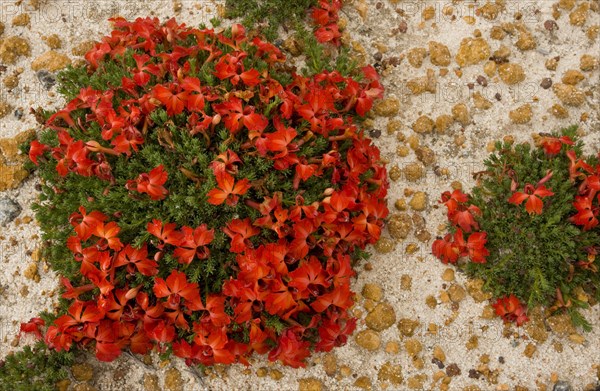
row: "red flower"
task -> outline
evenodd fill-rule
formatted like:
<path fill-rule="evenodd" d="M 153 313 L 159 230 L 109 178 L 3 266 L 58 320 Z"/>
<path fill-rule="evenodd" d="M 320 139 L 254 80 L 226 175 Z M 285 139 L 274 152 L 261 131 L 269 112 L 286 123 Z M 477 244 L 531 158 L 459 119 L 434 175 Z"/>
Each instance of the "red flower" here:
<path fill-rule="evenodd" d="M 96 225 L 94 230 L 93 235 L 101 239 L 100 247 L 108 246 L 111 250 L 119 251 L 123 246 L 120 240 L 117 236 L 119 234 L 120 230 L 119 226 L 114 222 L 105 223 L 101 222 Z"/>
<path fill-rule="evenodd" d="M 135 249 L 129 243 L 120 251 L 114 264 L 115 267 L 127 266 L 128 273 L 133 274 L 135 269 L 144 276 L 152 276 L 158 274 L 158 263 L 153 260 L 147 258 L 148 252 L 146 243 L 144 243 L 140 249 Z"/>
<path fill-rule="evenodd" d="M 524 189 L 524 192 L 516 192 L 509 198 L 508 202 L 516 205 L 520 205 L 523 201 L 527 201 L 525 206 L 526 210 L 529 214 L 536 214 L 540 215 L 542 213 L 543 205 L 542 198 L 554 195 L 554 193 L 549 190 L 543 185 L 538 185 L 535 189 L 531 184 L 527 184 Z"/>
<path fill-rule="evenodd" d="M 25 323 L 21 323 L 20 327 L 20 331 L 19 335 L 24 332 L 29 333 L 33 333 L 36 337 L 36 339 L 41 339 L 43 338 L 42 334 L 40 330 L 40 326 L 44 327 L 45 323 L 44 320 L 40 318 L 36 317 L 32 318 L 31 318 L 29 322 Z"/>
<path fill-rule="evenodd" d="M 29 156 L 30 160 L 37 166 L 38 165 L 38 161 L 36 160 L 41 156 L 47 151 L 51 149 L 47 146 L 48 145 L 42 144 L 37 140 L 33 140 L 30 145 Z"/>
<path fill-rule="evenodd" d="M 496 315 L 501 316 L 506 323 L 512 322 L 516 322 L 518 326 L 522 326 L 521 325 L 529 320 L 526 314 L 526 307 L 521 303 L 517 297 L 512 294 L 507 297 L 506 296 L 497 300 L 492 306 L 495 310 Z"/>
<path fill-rule="evenodd" d="M 176 308 L 179 306 L 181 298 L 185 298 L 185 306 L 192 310 L 199 310 L 204 308 L 201 301 L 198 285 L 197 283 L 189 283 L 185 274 L 176 270 L 173 270 L 166 280 L 157 277 L 154 281 L 153 291 L 157 298 L 162 298 L 167 297 L 166 307 L 171 308 Z"/>
<path fill-rule="evenodd" d="M 184 264 L 190 264 L 195 256 L 199 259 L 206 259 L 210 254 L 210 252 L 206 245 L 210 244 L 214 238 L 214 230 L 208 230 L 206 224 L 202 224 L 194 229 L 186 226 L 182 227 L 182 232 L 183 236 L 173 254 L 175 258 L 177 258 L 178 262 Z"/>
<path fill-rule="evenodd" d="M 164 244 L 169 244 L 173 245 L 178 246 L 183 237 L 182 233 L 176 230 L 176 223 L 169 223 L 165 224 L 159 220 L 154 219 L 149 223 L 147 225 L 147 231 L 154 236 L 159 239 L 162 243 L 158 244 L 158 248 L 162 249 L 164 246 Z"/>
<path fill-rule="evenodd" d="M 573 141 L 570 137 L 566 136 L 557 137 L 547 136 L 542 136 L 540 140 L 540 144 L 544 150 L 547 155 L 551 156 L 555 155 L 559 153 L 561 149 L 563 144 L 566 145 L 574 145 Z"/>
<path fill-rule="evenodd" d="M 277 347 L 269 352 L 269 361 L 281 360 L 281 362 L 294 368 L 303 367 L 306 365 L 303 360 L 310 355 L 309 347 L 311 343 L 307 342 L 302 342 L 292 330 L 287 330 L 279 337 Z"/>
<path fill-rule="evenodd" d="M 189 93 L 187 91 L 183 91 L 174 93 L 173 90 L 177 89 L 174 84 L 168 85 L 168 88 L 160 84 L 158 84 L 153 87 L 152 93 L 153 97 L 157 99 L 165 106 L 167 111 L 167 115 L 171 116 L 176 115 L 182 113 L 186 105 Z"/>
<path fill-rule="evenodd" d="M 235 183 L 235 178 L 226 172 L 223 172 L 216 175 L 218 187 L 209 191 L 207 194 L 209 203 L 213 205 L 219 205 L 225 202 L 230 206 L 234 206 L 238 203 L 239 195 L 244 195 L 251 187 L 249 181 L 245 178 Z"/>
<path fill-rule="evenodd" d="M 448 234 L 442 239 L 438 239 L 433 242 L 432 247 L 432 253 L 445 264 L 450 263 L 456 263 L 458 259 L 461 255 L 462 251 L 460 247 L 456 242 L 451 242 L 452 234 Z M 457 233 L 458 231 L 463 232 L 457 229 Z"/>
<path fill-rule="evenodd" d="M 258 234 L 262 231 L 254 226 L 253 227 L 250 218 L 243 219 L 245 220 L 234 219 L 230 222 L 227 225 L 223 230 L 231 239 L 231 244 L 230 251 L 236 253 L 242 252 L 248 248 L 252 248 L 252 244 L 248 239 Z"/>
<path fill-rule="evenodd" d="M 599 225 L 598 215 L 600 211 L 600 207 L 592 205 L 592 199 L 588 196 L 585 197 L 581 196 L 576 196 L 573 205 L 577 210 L 578 213 L 571 217 L 570 220 L 572 222 L 576 225 L 583 226 L 583 231 L 588 231 Z M 600 195 L 597 200 L 600 204 Z"/>
<path fill-rule="evenodd" d="M 168 174 L 164 169 L 164 165 L 159 165 L 153 169 L 148 173 L 141 173 L 136 180 L 131 180 L 127 182 L 126 187 L 130 190 L 135 190 L 139 192 L 148 194 L 152 200 L 161 200 L 165 198 L 169 192 L 163 185 L 165 184 L 168 178 Z"/>
<path fill-rule="evenodd" d="M 93 211 L 88 214 L 83 206 L 79 206 L 79 213 L 75 212 L 70 215 L 69 220 L 70 223 L 74 228 L 78 238 L 83 241 L 88 240 L 92 235 L 96 229 L 97 226 L 107 220 L 107 216 L 102 213 L 98 211 Z"/>
<path fill-rule="evenodd" d="M 327 288 L 331 284 L 327 281 L 327 277 L 320 261 L 316 257 L 311 256 L 309 261 L 302 261 L 299 267 L 289 274 L 291 280 L 288 284 L 288 286 L 296 288 L 303 299 L 305 299 L 311 296 L 318 296 L 323 288 Z"/>
<path fill-rule="evenodd" d="M 471 260 L 476 263 L 485 263 L 486 261 L 485 257 L 489 255 L 489 251 L 485 247 L 487 240 L 486 235 L 487 237 L 487 232 L 474 232 L 469 236 L 467 244 L 468 253 Z"/>

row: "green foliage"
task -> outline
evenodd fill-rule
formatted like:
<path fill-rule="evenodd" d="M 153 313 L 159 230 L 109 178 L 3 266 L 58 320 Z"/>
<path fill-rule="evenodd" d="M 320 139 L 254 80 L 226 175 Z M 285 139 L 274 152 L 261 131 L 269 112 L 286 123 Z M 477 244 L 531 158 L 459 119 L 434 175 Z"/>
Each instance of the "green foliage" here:
<path fill-rule="evenodd" d="M 578 287 L 582 287 L 598 297 L 600 290 L 600 275 L 589 270 L 572 271 L 574 261 L 587 259 L 586 247 L 598 245 L 600 241 L 598 230 L 584 231 L 569 221 L 569 217 L 576 213 L 573 203 L 578 188 L 569 179 L 569 160 L 563 152 L 554 157 L 548 157 L 542 148 L 533 148 L 528 144 L 515 145 L 498 143 L 495 148 L 499 151 L 485 161 L 486 170 L 480 184 L 473 189 L 471 203 L 483 211 L 479 219 L 480 230 L 487 232 L 487 248 L 490 253 L 485 264 L 468 262 L 466 269 L 468 275 L 485 279 L 484 288 L 498 298 L 513 293 L 530 307 L 537 305 L 552 306 L 556 297 L 556 291 L 559 287 L 566 303 L 569 298 L 574 306 L 568 310 L 575 324 L 586 327 L 587 323 L 575 308 L 587 307 L 586 303 L 576 301 L 573 291 Z M 545 186 L 555 194 L 544 199 L 543 211 L 540 215 L 527 213 L 523 205 L 517 206 L 508 202 L 512 194 L 511 186 L 512 178 L 517 182 L 520 190 L 527 183 L 534 185 L 550 171 L 554 174 Z M 563 134 L 575 138 L 575 127 L 563 130 Z M 573 148 L 580 157 L 582 144 L 578 142 Z"/>
<path fill-rule="evenodd" d="M 67 367 L 73 364 L 74 356 L 73 352 L 63 352 L 49 351 L 46 347 L 43 341 L 39 341 L 32 347 L 27 345 L 21 350 L 13 354 L 9 354 L 3 362 L 0 362 L 0 391 L 51 391 L 56 389 L 56 383 L 68 377 Z"/>

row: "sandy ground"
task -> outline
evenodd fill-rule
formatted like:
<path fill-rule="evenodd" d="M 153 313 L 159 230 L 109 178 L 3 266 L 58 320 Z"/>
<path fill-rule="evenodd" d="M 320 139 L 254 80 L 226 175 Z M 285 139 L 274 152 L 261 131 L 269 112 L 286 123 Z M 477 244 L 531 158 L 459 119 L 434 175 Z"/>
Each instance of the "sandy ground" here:
<path fill-rule="evenodd" d="M 598 69 L 600 12 L 598 1 L 497 1 L 486 5 L 486 1 L 381 1 L 347 3 L 342 12 L 356 57 L 380 66 L 388 100 L 378 107 L 370 125 L 382 133 L 376 140 L 389 164 L 387 169 L 398 174 L 390 189 L 389 205 L 394 214 L 406 213 L 414 222 L 405 239 L 387 237 L 354 282 L 354 292 L 362 292 L 366 283 L 382 288 L 382 299 L 372 294 L 358 295 L 354 313 L 360 320 L 354 338 L 330 354 L 313 355 L 305 369 L 289 369 L 257 357 L 250 369 L 240 365 L 212 368 L 201 378 L 188 371 L 180 360 L 162 362 L 156 357 L 140 360 L 125 356 L 106 366 L 90 360 L 74 369 L 69 389 L 84 390 L 250 390 L 349 390 L 353 389 L 390 390 L 551 390 L 558 380 L 568 381 L 576 391 L 600 385 L 600 306 L 584 312 L 595 328 L 590 334 L 556 325 L 556 318 L 525 328 L 506 328 L 498 318 L 490 318 L 487 303 L 462 274 L 453 275 L 430 254 L 431 244 L 444 221 L 444 210 L 436 208 L 439 194 L 458 180 L 466 190 L 472 185 L 471 174 L 480 170 L 490 142 L 511 135 L 516 141 L 529 141 L 532 133 L 550 131 L 577 123 L 590 151 L 600 145 L 600 73 Z M 0 21 L 6 26 L 0 40 L 14 35 L 28 40 L 31 55 L 18 58 L 14 64 L 5 64 L 0 100 L 14 107 L 0 122 L 0 138 L 9 138 L 36 125 L 30 107 L 58 108 L 63 103 L 52 88 L 47 92 L 31 67 L 32 61 L 50 49 L 46 37 L 56 33 L 62 45 L 55 51 L 77 61 L 73 48 L 110 32 L 107 18 L 116 14 L 129 18 L 154 14 L 162 19 L 172 16 L 192 26 L 207 21 L 217 12 L 214 3 L 206 1 L 148 1 L 132 3 L 125 1 L 42 1 L 37 9 L 28 2 L 0 0 Z M 17 200 L 23 209 L 17 220 L 0 229 L 0 358 L 13 349 L 19 322 L 27 320 L 41 309 L 50 309 L 55 297 L 56 277 L 38 257 L 39 233 L 29 204 L 36 198 L 36 177 L 27 179 L 21 187 L 0 194 Z M 391 326 L 380 332 L 371 330 L 366 321 L 369 312 L 388 308 L 372 298 L 392 306 L 381 318 L 388 318 Z M 405 175 L 415 164 L 420 165 L 424 162 L 422 175 Z M 8 88 L 5 77 L 17 74 L 18 85 Z M 540 85 L 543 78 L 550 78 L 555 86 L 546 90 Z M 559 56 L 555 69 L 546 61 Z M 21 107 L 23 115 L 19 120 L 13 112 Z M 23 13 L 29 15 L 29 24 L 24 23 Z M 498 65 L 487 60 L 493 55 Z"/>

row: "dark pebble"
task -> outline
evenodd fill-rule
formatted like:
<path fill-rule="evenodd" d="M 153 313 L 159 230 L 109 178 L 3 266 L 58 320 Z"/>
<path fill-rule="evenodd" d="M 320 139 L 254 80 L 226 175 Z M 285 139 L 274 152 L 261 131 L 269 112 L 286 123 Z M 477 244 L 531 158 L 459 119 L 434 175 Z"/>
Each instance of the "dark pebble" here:
<path fill-rule="evenodd" d="M 383 56 L 382 53 L 378 52 L 373 55 L 374 60 L 378 62 L 382 60 Z"/>
<path fill-rule="evenodd" d="M 55 76 L 46 70 L 41 70 L 36 73 L 37 77 L 42 84 L 46 90 L 48 90 L 57 83 L 56 82 Z"/>
<path fill-rule="evenodd" d="M 443 362 L 437 358 L 433 357 L 431 362 L 436 365 L 439 369 L 443 369 L 445 366 Z"/>
<path fill-rule="evenodd" d="M 573 391 L 573 390 L 569 383 L 565 381 L 559 381 L 554 385 L 553 390 L 554 391 Z"/>
<path fill-rule="evenodd" d="M 487 80 L 484 76 L 480 75 L 479 75 L 476 80 L 478 84 L 484 87 L 486 87 L 488 84 Z"/>
<path fill-rule="evenodd" d="M 22 108 L 17 108 L 14 112 L 15 117 L 19 120 L 23 117 L 23 112 Z"/>
<path fill-rule="evenodd" d="M 499 356 L 498 359 L 498 361 L 502 364 L 506 363 L 505 362 L 505 360 L 503 356 Z"/>
<path fill-rule="evenodd" d="M 468 376 L 469 378 L 478 379 L 481 377 L 481 373 L 475 369 L 470 369 L 469 372 Z"/>
<path fill-rule="evenodd" d="M 0 65 L 0 75 L 6 71 L 7 69 L 8 68 L 4 65 Z"/>
<path fill-rule="evenodd" d="M 22 208 L 18 203 L 10 198 L 6 197 L 2 197 L 0 200 L 0 226 L 4 226 L 15 219 L 21 212 Z"/>
<path fill-rule="evenodd" d="M 469 90 L 473 90 L 474 88 L 474 83 L 467 83 L 467 88 L 468 86 Z"/>
<path fill-rule="evenodd" d="M 406 21 L 401 21 L 398 27 L 398 31 L 401 33 L 406 33 L 408 29 L 408 25 Z"/>
<path fill-rule="evenodd" d="M 559 30 L 558 29 L 560 28 L 554 20 L 546 20 L 544 23 L 544 28 L 549 31 Z"/>
<path fill-rule="evenodd" d="M 501 101 L 501 95 L 500 93 L 496 93 L 495 96 L 494 96 L 497 101 Z"/>
<path fill-rule="evenodd" d="M 381 135 L 381 130 L 377 129 L 371 129 L 369 132 L 369 136 L 372 138 L 379 138 Z"/>
<path fill-rule="evenodd" d="M 543 78 L 540 84 L 540 86 L 544 89 L 549 89 L 552 85 L 552 79 L 550 78 Z"/>
<path fill-rule="evenodd" d="M 449 364 L 446 368 L 446 372 L 447 376 L 452 377 L 457 376 L 461 374 L 461 370 L 460 369 L 456 363 L 451 363 L 453 364 Z"/>

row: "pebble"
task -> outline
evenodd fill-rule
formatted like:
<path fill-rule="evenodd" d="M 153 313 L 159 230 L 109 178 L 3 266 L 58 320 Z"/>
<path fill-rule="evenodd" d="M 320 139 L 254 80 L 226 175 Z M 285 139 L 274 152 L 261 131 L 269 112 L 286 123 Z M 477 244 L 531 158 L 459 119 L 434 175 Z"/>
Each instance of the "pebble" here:
<path fill-rule="evenodd" d="M 559 30 L 559 26 L 558 25 L 554 20 L 550 19 L 544 22 L 544 28 L 549 31 L 551 32 L 554 31 Z"/>
<path fill-rule="evenodd" d="M 454 281 L 455 277 L 454 269 L 448 268 L 446 269 L 445 269 L 442 275 L 442 280 L 449 282 Z"/>
<path fill-rule="evenodd" d="M 557 118 L 562 119 L 568 118 L 569 114 L 567 109 L 563 106 L 559 104 L 554 104 L 548 111 L 554 116 Z"/>
<path fill-rule="evenodd" d="M 398 323 L 398 328 L 401 335 L 407 337 L 412 337 L 414 334 L 415 330 L 419 327 L 420 323 L 419 321 L 410 319 L 408 318 L 402 318 Z"/>
<path fill-rule="evenodd" d="M 499 3 L 497 3 L 487 2 L 484 6 L 480 7 L 477 11 L 479 15 L 488 20 L 495 20 L 500 12 L 501 10 Z"/>
<path fill-rule="evenodd" d="M 532 117 L 532 110 L 531 105 L 527 103 L 527 104 L 521 106 L 516 109 L 509 112 L 509 117 L 512 122 L 516 124 L 524 124 L 529 123 Z"/>
<path fill-rule="evenodd" d="M 470 121 L 470 118 L 468 110 L 466 105 L 462 103 L 460 103 L 453 106 L 452 111 L 453 119 L 458 122 L 462 124 L 464 126 L 468 125 Z"/>
<path fill-rule="evenodd" d="M 492 77 L 496 74 L 497 66 L 497 64 L 493 61 L 487 61 L 483 68 L 484 72 L 487 76 L 491 78 Z"/>
<path fill-rule="evenodd" d="M 72 63 L 69 57 L 61 53 L 57 52 L 53 50 L 49 50 L 32 61 L 31 66 L 32 70 L 37 71 L 44 69 L 51 72 L 54 72 L 64 68 Z"/>
<path fill-rule="evenodd" d="M 424 384 L 427 380 L 427 375 L 423 374 L 420 374 L 412 376 L 411 377 L 407 379 L 407 384 L 408 388 L 416 390 L 423 390 Z"/>
<path fill-rule="evenodd" d="M 435 93 L 437 88 L 436 84 L 436 80 L 435 71 L 432 69 L 428 69 L 425 76 L 419 77 L 412 79 L 407 82 L 407 87 L 413 95 L 418 95 L 427 92 L 431 93 Z"/>
<path fill-rule="evenodd" d="M 434 151 L 431 148 L 427 147 L 419 147 L 415 149 L 415 156 L 416 154 L 418 160 L 422 162 L 424 165 L 429 166 L 435 163 L 436 159 Z"/>
<path fill-rule="evenodd" d="M 373 129 L 369 130 L 369 136 L 372 138 L 379 138 L 381 135 L 381 130 L 377 129 Z"/>
<path fill-rule="evenodd" d="M 505 83 L 509 85 L 513 85 L 519 83 L 525 79 L 525 73 L 523 69 L 519 64 L 511 63 L 505 63 L 498 66 L 498 73 L 501 80 Z"/>
<path fill-rule="evenodd" d="M 442 114 L 436 118 L 435 124 L 435 128 L 437 133 L 445 133 L 452 124 L 454 120 L 453 116 L 445 114 Z"/>
<path fill-rule="evenodd" d="M 487 79 L 484 76 L 480 75 L 478 77 L 477 75 L 476 81 L 478 84 L 484 87 L 487 87 L 488 83 Z"/>
<path fill-rule="evenodd" d="M 451 61 L 451 55 L 449 50 L 447 46 L 441 43 L 433 41 L 428 42 L 431 63 L 438 66 L 444 66 L 444 67 L 449 65 Z"/>
<path fill-rule="evenodd" d="M 544 89 L 549 89 L 552 85 L 552 79 L 550 78 L 543 78 L 540 84 L 540 86 Z"/>
<path fill-rule="evenodd" d="M 396 315 L 393 307 L 389 303 L 380 303 L 369 313 L 365 319 L 366 326 L 370 329 L 376 331 L 382 331 L 392 326 L 396 321 Z"/>
<path fill-rule="evenodd" d="M 540 307 L 536 307 L 528 311 L 529 322 L 525 323 L 525 329 L 530 337 L 535 341 L 539 343 L 544 343 L 548 337 L 548 333 L 545 326 L 543 316 Z"/>
<path fill-rule="evenodd" d="M 407 58 L 408 62 L 414 67 L 416 68 L 420 68 L 427 53 L 427 50 L 424 48 L 414 48 L 408 51 Z"/>
<path fill-rule="evenodd" d="M 378 349 L 381 345 L 381 339 L 378 333 L 372 330 L 368 329 L 369 330 L 364 330 L 356 334 L 355 340 L 358 345 L 363 348 L 369 351 L 374 351 Z"/>
<path fill-rule="evenodd" d="M 464 288 L 460 285 L 456 284 L 452 284 L 448 289 L 448 294 L 452 302 L 457 303 L 461 302 L 466 296 L 466 292 Z"/>
<path fill-rule="evenodd" d="M 568 382 L 564 381 L 559 381 L 554 385 L 553 390 L 554 391 L 573 391 L 572 387 L 571 386 Z"/>
<path fill-rule="evenodd" d="M 576 26 L 583 26 L 585 23 L 587 19 L 587 13 L 589 9 L 589 4 L 584 2 L 579 5 L 574 11 L 569 14 L 569 20 L 571 25 Z"/>
<path fill-rule="evenodd" d="M 536 48 L 537 44 L 534 37 L 530 32 L 526 30 L 522 30 L 519 35 L 519 38 L 515 44 L 516 47 L 522 51 L 524 51 L 531 50 Z"/>
<path fill-rule="evenodd" d="M 94 374 L 92 366 L 88 364 L 76 364 L 71 367 L 71 372 L 74 378 L 78 381 L 90 381 L 93 377 Z"/>
<path fill-rule="evenodd" d="M 427 194 L 424 192 L 420 191 L 415 193 L 409 203 L 410 206 L 413 210 L 418 211 L 422 211 L 426 209 L 427 203 Z"/>
<path fill-rule="evenodd" d="M 20 27 L 29 26 L 30 24 L 30 18 L 29 14 L 25 13 L 23 13 L 16 16 L 12 19 L 12 25 L 15 26 L 22 26 Z"/>
<path fill-rule="evenodd" d="M 170 368 L 165 372 L 164 386 L 166 390 L 171 391 L 183 391 L 184 389 L 183 384 L 183 380 L 181 374 L 179 370 L 175 368 Z"/>
<path fill-rule="evenodd" d="M 374 106 L 374 113 L 377 115 L 387 117 L 391 117 L 397 114 L 400 108 L 400 103 L 398 99 L 394 98 L 387 98 L 377 102 Z"/>
<path fill-rule="evenodd" d="M 449 364 L 446 368 L 446 372 L 447 376 L 452 377 L 457 376 L 461 374 L 461 370 L 460 369 L 456 363 L 451 363 L 453 364 Z"/>
<path fill-rule="evenodd" d="M 400 169 L 398 165 L 394 165 L 389 171 L 388 174 L 390 178 L 392 181 L 396 181 L 399 180 L 402 174 L 402 170 Z"/>
<path fill-rule="evenodd" d="M 473 94 L 473 98 L 474 104 L 477 109 L 486 110 L 492 107 L 493 103 L 486 98 L 479 92 L 478 91 Z"/>
<path fill-rule="evenodd" d="M 22 209 L 20 205 L 15 201 L 7 197 L 2 197 L 0 200 L 0 226 L 5 226 L 12 221 L 21 213 Z"/>
<path fill-rule="evenodd" d="M 446 356 L 443 350 L 440 346 L 436 345 L 434 348 L 433 353 L 433 357 L 443 363 L 444 362 L 446 361 Z"/>
<path fill-rule="evenodd" d="M 557 56 L 550 59 L 546 60 L 545 65 L 546 69 L 553 71 L 555 71 L 558 65 L 559 60 L 560 62 L 560 58 L 561 57 Z"/>
<path fill-rule="evenodd" d="M 36 72 L 36 75 L 38 79 L 42 84 L 45 89 L 48 90 L 53 87 L 56 83 L 56 79 L 54 75 L 46 70 L 44 69 L 43 69 Z"/>
<path fill-rule="evenodd" d="M 572 85 L 576 85 L 581 81 L 585 79 L 585 77 L 580 71 L 571 69 L 569 70 L 568 70 L 563 74 L 562 81 L 565 84 Z"/>
<path fill-rule="evenodd" d="M 557 83 L 553 85 L 553 91 L 560 101 L 565 104 L 569 106 L 581 106 L 585 101 L 585 94 L 575 86 L 566 84 Z"/>
<path fill-rule="evenodd" d="M 359 388 L 367 390 L 372 390 L 372 384 L 371 379 L 367 376 L 363 376 L 359 377 L 355 380 L 354 385 Z"/>
<path fill-rule="evenodd" d="M 426 133 L 431 133 L 433 130 L 435 125 L 434 121 L 430 118 L 428 116 L 422 115 L 412 124 L 412 128 L 414 132 L 421 134 Z"/>
<path fill-rule="evenodd" d="M 157 376 L 153 374 L 145 374 L 143 378 L 143 382 L 144 388 L 145 391 L 161 391 L 161 387 L 159 385 L 159 381 L 158 376 Z"/>
<path fill-rule="evenodd" d="M 312 377 L 308 378 L 299 379 L 298 384 L 299 385 L 298 390 L 301 391 L 320 391 L 323 389 L 323 385 L 322 381 L 316 378 Z"/>
<path fill-rule="evenodd" d="M 379 240 L 374 246 L 375 250 L 379 253 L 382 254 L 386 254 L 391 252 L 394 248 L 394 242 L 390 239 L 386 237 L 383 237 L 379 239 Z"/>
<path fill-rule="evenodd" d="M 580 69 L 587 72 L 590 71 L 597 69 L 599 65 L 599 61 L 598 58 L 596 58 L 588 54 L 584 54 L 580 59 Z"/>
<path fill-rule="evenodd" d="M 407 339 L 404 344 L 406 350 L 408 354 L 412 357 L 416 356 L 418 354 L 422 351 L 422 345 L 420 341 L 414 338 L 410 338 L 412 339 Z"/>
<path fill-rule="evenodd" d="M 462 67 L 478 64 L 480 62 L 488 59 L 490 55 L 490 48 L 486 40 L 482 38 L 471 38 L 469 37 L 462 40 L 455 58 L 456 62 Z"/>
<path fill-rule="evenodd" d="M 529 358 L 532 358 L 535 353 L 537 350 L 537 349 L 536 345 L 532 343 L 528 343 L 523 353 L 523 355 Z"/>
<path fill-rule="evenodd" d="M 372 283 L 369 283 L 365 284 L 362 290 L 362 295 L 367 299 L 374 300 L 372 301 L 379 302 L 383 297 L 383 290 L 380 285 Z"/>
<path fill-rule="evenodd" d="M 430 296 L 427 296 L 425 301 L 427 306 L 432 309 L 435 309 L 437 305 L 437 299 L 432 295 L 428 295 Z"/>
<path fill-rule="evenodd" d="M 329 377 L 334 376 L 337 371 L 337 359 L 334 353 L 326 353 L 323 357 L 322 365 L 325 372 Z"/>
<path fill-rule="evenodd" d="M 14 64 L 20 56 L 28 56 L 31 50 L 29 43 L 26 39 L 20 37 L 12 36 L 4 39 L 0 41 L 0 62 L 7 64 Z"/>
<path fill-rule="evenodd" d="M 403 381 L 402 369 L 400 365 L 394 365 L 389 362 L 385 362 L 379 370 L 378 373 L 378 380 L 382 382 L 388 382 L 394 385 L 400 385 Z"/>
<path fill-rule="evenodd" d="M 404 175 L 407 181 L 414 182 L 418 180 L 423 176 L 425 172 L 424 168 L 422 164 L 418 162 L 413 162 L 406 165 L 403 170 Z"/>
<path fill-rule="evenodd" d="M 387 224 L 388 230 L 391 236 L 395 239 L 401 240 L 406 238 L 410 232 L 412 227 L 412 220 L 408 214 L 404 213 L 399 213 L 391 216 Z"/>
<path fill-rule="evenodd" d="M 559 315 L 554 315 L 547 318 L 546 322 L 552 330 L 553 332 L 564 336 L 576 333 L 576 329 L 574 327 L 568 314 L 561 314 Z"/>
<path fill-rule="evenodd" d="M 38 267 L 37 263 L 34 262 L 29 264 L 27 268 L 23 271 L 23 276 L 28 279 L 33 280 L 36 282 L 40 282 L 40 277 L 38 273 Z"/>

